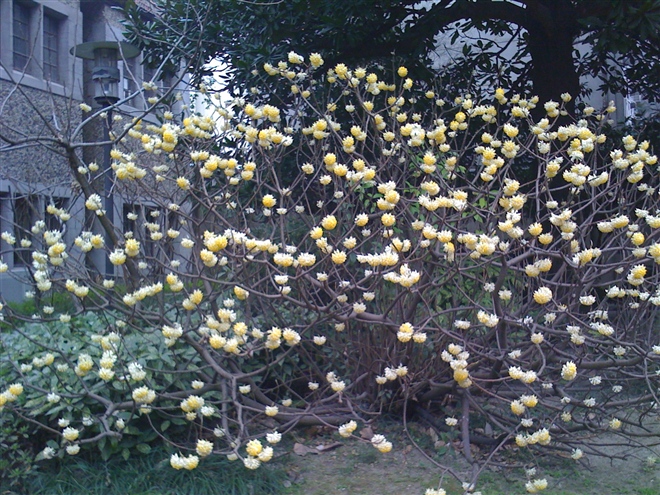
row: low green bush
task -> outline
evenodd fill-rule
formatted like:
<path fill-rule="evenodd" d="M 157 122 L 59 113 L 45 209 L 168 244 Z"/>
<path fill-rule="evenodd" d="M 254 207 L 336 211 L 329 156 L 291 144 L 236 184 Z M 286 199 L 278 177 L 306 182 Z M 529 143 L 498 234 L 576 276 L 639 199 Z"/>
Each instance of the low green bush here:
<path fill-rule="evenodd" d="M 276 494 L 282 490 L 285 472 L 268 468 L 255 471 L 246 471 L 240 463 L 232 463 L 223 458 L 215 457 L 193 472 L 172 470 L 169 464 L 170 451 L 158 447 L 145 455 L 128 460 L 117 456 L 105 461 L 90 452 L 80 457 L 56 460 L 33 475 L 26 478 L 23 491 L 32 495 L 145 495 L 227 495 Z"/>
<path fill-rule="evenodd" d="M 135 381 L 131 381 L 131 372 L 144 374 L 143 380 L 148 382 L 155 378 L 153 371 L 163 365 L 164 344 L 147 329 L 137 335 L 127 336 L 129 325 L 111 312 L 101 313 L 87 312 L 74 317 L 42 322 L 28 323 L 5 333 L 0 344 L 0 377 L 4 383 L 28 382 L 32 387 L 25 391 L 25 403 L 30 409 L 29 416 L 0 415 L 0 438 L 5 452 L 1 461 L 0 477 L 18 479 L 32 471 L 31 460 L 49 458 L 54 451 L 61 458 L 66 452 L 58 447 L 67 443 L 54 432 L 70 424 L 82 422 L 88 436 L 97 437 L 97 442 L 81 442 L 81 449 L 99 452 L 101 460 L 107 460 L 117 454 L 127 461 L 132 454 L 148 454 L 160 433 L 166 431 L 183 442 L 189 433 L 189 425 L 180 418 L 171 418 L 167 411 L 157 410 L 148 416 L 134 408 L 115 408 L 114 404 L 122 402 L 135 386 Z M 92 362 L 100 362 L 118 350 L 119 346 L 124 356 L 130 356 L 130 362 L 116 361 L 114 371 L 124 375 L 110 387 L 104 387 L 104 383 L 92 383 L 68 357 L 85 353 Z M 34 433 L 31 421 L 46 426 L 51 430 L 41 430 L 38 447 L 34 442 Z M 176 383 L 162 383 L 163 387 L 176 386 Z M 98 393 L 100 388 L 104 388 L 103 400 Z"/>

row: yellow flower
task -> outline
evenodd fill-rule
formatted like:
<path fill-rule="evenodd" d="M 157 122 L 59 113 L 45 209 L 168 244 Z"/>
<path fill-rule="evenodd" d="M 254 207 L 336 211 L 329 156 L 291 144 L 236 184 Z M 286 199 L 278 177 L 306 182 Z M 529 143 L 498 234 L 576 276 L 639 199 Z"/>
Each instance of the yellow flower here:
<path fill-rule="evenodd" d="M 516 415 L 521 415 L 525 412 L 526 408 L 522 403 L 522 402 L 518 400 L 515 400 L 511 402 L 511 411 Z"/>
<path fill-rule="evenodd" d="M 235 295 L 239 300 L 243 300 L 247 299 L 249 295 L 248 291 L 239 286 L 234 286 L 233 291 Z"/>
<path fill-rule="evenodd" d="M 317 68 L 323 65 L 324 61 L 320 54 L 316 53 L 312 53 L 309 58 L 309 60 L 311 64 L 314 68 Z"/>
<path fill-rule="evenodd" d="M 503 130 L 506 135 L 510 138 L 515 138 L 518 134 L 519 131 L 518 128 L 508 123 L 503 126 Z"/>
<path fill-rule="evenodd" d="M 381 220 L 382 224 L 386 227 L 390 227 L 392 226 L 396 223 L 396 219 L 395 216 L 389 213 L 385 213 L 381 216 Z"/>
<path fill-rule="evenodd" d="M 116 266 L 124 264 L 126 260 L 126 255 L 123 250 L 118 249 L 109 254 L 109 259 L 112 264 Z"/>
<path fill-rule="evenodd" d="M 398 76 L 403 78 L 407 76 L 408 74 L 408 70 L 406 67 L 402 66 L 398 68 L 397 72 Z"/>
<path fill-rule="evenodd" d="M 642 279 L 646 275 L 647 271 L 646 267 L 643 265 L 636 265 L 631 268 L 630 274 L 631 278 L 636 279 Z"/>
<path fill-rule="evenodd" d="M 134 257 L 138 255 L 139 254 L 140 246 L 140 242 L 134 239 L 127 239 L 126 241 L 125 250 L 126 254 L 130 257 Z"/>
<path fill-rule="evenodd" d="M 337 220 L 335 216 L 333 215 L 329 215 L 325 217 L 324 217 L 321 222 L 322 227 L 327 230 L 333 230 L 337 225 Z"/>
<path fill-rule="evenodd" d="M 350 437 L 353 432 L 357 429 L 357 424 L 356 422 L 351 420 L 347 423 L 343 424 L 338 428 L 338 432 L 340 436 L 345 437 Z"/>
<path fill-rule="evenodd" d="M 561 376 L 564 380 L 571 381 L 576 377 L 577 373 L 577 367 L 575 363 L 571 361 L 569 361 L 562 366 Z"/>
<path fill-rule="evenodd" d="M 371 440 L 374 447 L 382 453 L 389 453 L 392 449 L 392 443 L 386 440 L 383 435 L 374 435 Z"/>
<path fill-rule="evenodd" d="M 196 451 L 199 456 L 205 457 L 211 454 L 213 449 L 213 443 L 207 440 L 199 439 L 196 446 Z"/>
<path fill-rule="evenodd" d="M 326 167 L 332 167 L 336 164 L 337 160 L 337 156 L 333 153 L 329 153 L 327 154 L 326 154 L 323 160 Z"/>
<path fill-rule="evenodd" d="M 301 64 L 304 62 L 304 58 L 300 55 L 292 51 L 288 53 L 288 59 L 289 63 L 294 64 Z"/>
<path fill-rule="evenodd" d="M 347 67 L 345 64 L 341 63 L 335 66 L 334 71 L 337 76 L 341 79 L 346 79 L 347 76 L 349 72 Z"/>
<path fill-rule="evenodd" d="M 198 466 L 199 462 L 199 457 L 194 455 L 189 455 L 188 457 L 180 456 L 177 454 L 173 454 L 170 459 L 170 464 L 173 468 L 178 470 L 183 469 L 190 470 L 194 469 Z"/>
<path fill-rule="evenodd" d="M 262 462 L 267 462 L 271 460 L 273 456 L 273 448 L 269 446 L 265 447 L 258 456 L 258 460 Z"/>
<path fill-rule="evenodd" d="M 333 391 L 338 393 L 342 392 L 345 388 L 345 382 L 343 381 L 334 381 L 330 384 Z"/>
<path fill-rule="evenodd" d="M 635 232 L 631 237 L 631 241 L 634 245 L 639 246 L 644 243 L 645 239 L 645 237 L 643 233 L 639 232 Z"/>
<path fill-rule="evenodd" d="M 357 241 L 355 237 L 348 237 L 342 242 L 343 246 L 347 249 L 352 249 L 356 246 L 357 242 Z"/>
<path fill-rule="evenodd" d="M 541 287 L 535 291 L 533 295 L 534 299 L 537 303 L 542 305 L 547 303 L 551 301 L 553 296 L 552 292 L 549 288 L 545 287 Z"/>
<path fill-rule="evenodd" d="M 76 440 L 79 436 L 79 432 L 76 428 L 68 427 L 63 430 L 62 434 L 64 438 L 68 441 L 72 442 Z"/>
<path fill-rule="evenodd" d="M 369 218 L 367 214 L 363 213 L 362 214 L 358 214 L 355 219 L 355 222 L 356 226 L 361 227 L 365 226 L 368 222 Z"/>
<path fill-rule="evenodd" d="M 288 267 L 293 265 L 294 261 L 294 259 L 291 255 L 283 253 L 276 253 L 273 257 L 273 261 L 276 265 L 284 267 Z"/>
<path fill-rule="evenodd" d="M 190 189 L 190 182 L 187 178 L 183 177 L 178 177 L 176 181 L 177 184 L 181 189 L 186 190 Z"/>
<path fill-rule="evenodd" d="M 19 383 L 15 383 L 11 385 L 10 385 L 8 389 L 9 393 L 16 397 L 19 396 L 23 393 L 24 389 L 23 385 Z"/>
<path fill-rule="evenodd" d="M 323 229 L 320 227 L 315 227 L 315 228 L 311 230 L 309 234 L 312 239 L 317 240 L 323 237 Z"/>
<path fill-rule="evenodd" d="M 198 305 L 200 304 L 203 298 L 203 294 L 201 290 L 197 289 L 190 295 L 190 300 L 193 304 Z"/>
<path fill-rule="evenodd" d="M 546 233 L 545 234 L 541 234 L 538 238 L 539 242 L 544 245 L 548 245 L 549 244 L 553 241 L 553 237 L 552 234 Z"/>
<path fill-rule="evenodd" d="M 455 381 L 460 382 L 462 382 L 468 378 L 469 377 L 469 373 L 466 369 L 462 368 L 457 368 L 459 369 L 454 370 L 453 376 Z"/>
<path fill-rule="evenodd" d="M 340 251 L 336 250 L 338 251 L 333 251 L 331 256 L 333 263 L 338 264 L 342 264 L 346 261 L 347 257 L 346 253 L 344 251 Z"/>
<path fill-rule="evenodd" d="M 155 392 L 147 387 L 143 386 L 133 390 L 132 397 L 135 402 L 139 404 L 149 404 L 155 400 L 156 396 Z"/>
<path fill-rule="evenodd" d="M 212 335 L 209 339 L 209 343 L 213 349 L 219 349 L 225 346 L 226 342 L 226 338 L 223 337 L 219 335 L 215 334 L 216 335 Z"/>
<path fill-rule="evenodd" d="M 541 224 L 537 222 L 532 224 L 528 227 L 528 231 L 532 236 L 536 237 L 540 235 L 541 235 L 543 229 Z"/>
<path fill-rule="evenodd" d="M 75 455 L 79 453 L 80 449 L 80 445 L 76 444 L 72 444 L 74 445 L 68 445 L 66 448 L 66 450 L 67 454 L 71 455 Z"/>
<path fill-rule="evenodd" d="M 246 448 L 247 453 L 252 456 L 257 456 L 262 452 L 263 448 L 263 447 L 260 441 L 256 439 L 254 439 L 247 443 Z"/>
<path fill-rule="evenodd" d="M 297 260 L 299 265 L 303 267 L 307 267 L 312 266 L 316 262 L 316 258 L 315 255 L 308 253 L 302 253 L 298 256 Z"/>
<path fill-rule="evenodd" d="M 271 208 L 275 206 L 276 204 L 276 200 L 272 195 L 268 194 L 262 198 L 262 205 L 267 208 Z"/>
<path fill-rule="evenodd" d="M 207 232 L 206 232 L 204 242 L 205 246 L 212 252 L 216 252 L 226 247 L 228 243 L 228 239 L 224 236 L 216 236 Z M 208 237 L 206 234 L 209 234 Z"/>
<path fill-rule="evenodd" d="M 412 324 L 408 322 L 402 324 L 399 328 L 399 332 L 407 334 L 411 334 L 414 332 L 414 328 Z"/>

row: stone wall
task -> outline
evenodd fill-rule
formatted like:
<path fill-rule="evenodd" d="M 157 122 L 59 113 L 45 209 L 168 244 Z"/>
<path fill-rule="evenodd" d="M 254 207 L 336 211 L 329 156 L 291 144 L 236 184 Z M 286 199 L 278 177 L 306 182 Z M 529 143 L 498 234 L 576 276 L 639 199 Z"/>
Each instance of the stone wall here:
<path fill-rule="evenodd" d="M 6 81 L 0 79 L 0 134 L 23 144 L 10 145 L 4 142 L 0 145 L 0 179 L 29 184 L 39 183 L 45 186 L 70 186 L 70 181 L 62 180 L 70 175 L 64 148 L 53 141 L 81 141 L 82 135 L 72 136 L 81 121 L 80 101 L 24 86 L 17 87 Z"/>

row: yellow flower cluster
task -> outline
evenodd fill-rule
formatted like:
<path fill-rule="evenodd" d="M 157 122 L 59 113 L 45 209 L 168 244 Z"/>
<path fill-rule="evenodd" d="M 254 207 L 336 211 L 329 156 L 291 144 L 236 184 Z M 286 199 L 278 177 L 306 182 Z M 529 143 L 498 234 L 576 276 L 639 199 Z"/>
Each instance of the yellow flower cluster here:
<path fill-rule="evenodd" d="M 544 446 L 548 446 L 552 439 L 549 431 L 545 428 L 538 430 L 531 434 L 518 434 L 515 439 L 516 443 L 519 447 L 524 447 L 537 444 Z"/>
<path fill-rule="evenodd" d="M 183 456 L 175 453 L 171 455 L 170 462 L 171 467 L 177 470 L 185 469 L 186 470 L 193 470 L 198 466 L 199 462 L 199 457 L 195 455 Z"/>
<path fill-rule="evenodd" d="M 273 458 L 273 448 L 269 446 L 264 447 L 259 440 L 253 439 L 246 444 L 246 451 L 249 457 L 245 458 L 243 461 L 245 466 L 249 469 L 257 469 L 262 462 L 267 462 Z"/>

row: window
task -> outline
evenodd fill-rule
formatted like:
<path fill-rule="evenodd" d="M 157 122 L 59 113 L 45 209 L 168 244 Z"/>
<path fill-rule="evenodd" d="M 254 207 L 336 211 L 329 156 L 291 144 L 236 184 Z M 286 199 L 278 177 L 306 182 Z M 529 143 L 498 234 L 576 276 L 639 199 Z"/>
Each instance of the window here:
<path fill-rule="evenodd" d="M 147 82 L 151 82 L 154 78 L 156 71 L 154 68 L 147 65 L 143 66 L 144 77 L 144 81 Z M 158 84 L 158 81 L 153 81 L 157 84 Z"/>
<path fill-rule="evenodd" d="M 63 229 L 64 225 L 60 218 L 59 213 L 67 210 L 69 202 L 68 198 L 62 197 L 56 197 L 46 198 L 46 203 L 44 217 L 47 231 L 56 230 L 60 231 Z"/>
<path fill-rule="evenodd" d="M 15 196 L 13 203 L 13 212 L 14 234 L 16 241 L 13 256 L 14 266 L 24 266 L 31 264 L 31 249 L 29 249 L 32 239 L 32 235 L 31 231 L 36 215 L 39 202 L 39 197 L 32 195 Z"/>
<path fill-rule="evenodd" d="M 140 206 L 129 204 L 124 204 L 122 217 L 123 223 L 123 233 L 130 232 L 136 233 L 135 232 L 137 224 L 137 220 L 139 217 L 140 210 Z"/>
<path fill-rule="evenodd" d="M 82 24 L 74 25 L 68 20 L 76 15 L 81 2 L 72 0 L 0 0 L 0 12 L 2 16 L 0 42 L 0 62 L 3 68 L 19 72 L 32 77 L 20 77 L 22 84 L 44 90 L 53 91 L 58 94 L 63 94 L 63 86 L 72 79 L 79 77 L 80 67 L 75 67 L 71 64 L 72 56 L 68 50 L 79 41 L 82 34 Z M 80 98 L 80 91 L 75 91 L 76 100 Z M 19 78 L 19 74 L 14 74 L 13 78 Z M 1 70 L 3 79 L 7 77 Z"/>
<path fill-rule="evenodd" d="M 28 71 L 31 53 L 31 34 L 30 25 L 32 10 L 28 5 L 17 2 L 14 2 L 13 7 L 13 63 L 14 69 L 22 71 Z"/>
<path fill-rule="evenodd" d="M 156 79 L 156 69 L 152 67 L 147 65 L 143 65 L 143 82 L 153 82 L 157 88 L 160 88 L 162 84 L 162 81 Z M 144 93 L 144 97 L 147 98 L 154 97 L 159 95 L 158 89 L 154 90 L 146 90 Z"/>
<path fill-rule="evenodd" d="M 138 76 L 137 69 L 137 65 L 134 59 L 123 60 L 123 82 L 124 98 L 128 98 L 132 94 L 136 92 L 138 87 L 137 80 Z"/>
<path fill-rule="evenodd" d="M 44 78 L 53 82 L 60 82 L 59 69 L 59 48 L 60 26 L 60 20 L 51 14 L 44 13 L 43 22 L 43 66 Z"/>

